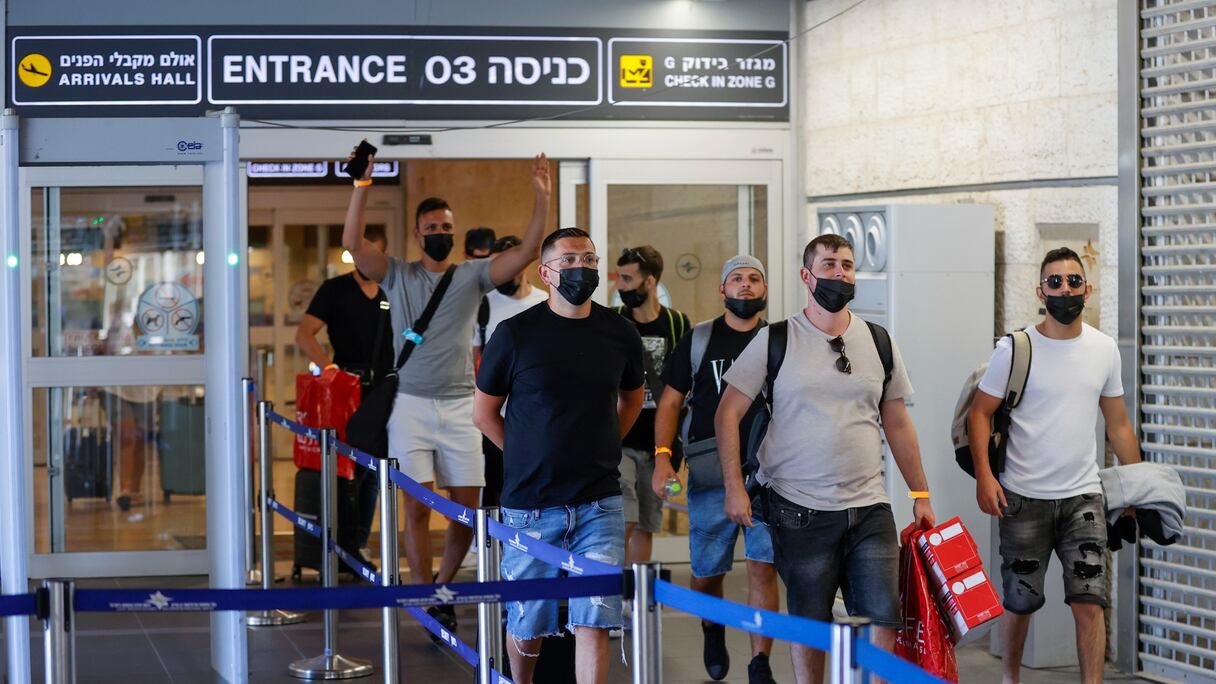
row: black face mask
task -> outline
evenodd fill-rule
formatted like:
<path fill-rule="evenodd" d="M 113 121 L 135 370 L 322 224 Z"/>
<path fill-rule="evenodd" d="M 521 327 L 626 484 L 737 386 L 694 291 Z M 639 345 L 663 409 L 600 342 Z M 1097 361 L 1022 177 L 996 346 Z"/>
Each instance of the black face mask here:
<path fill-rule="evenodd" d="M 839 280 L 823 278 L 817 278 L 816 286 L 812 294 L 815 301 L 823 308 L 832 314 L 840 311 L 854 298 L 855 290 L 855 285 L 844 280 Z"/>
<path fill-rule="evenodd" d="M 453 247 L 454 235 L 447 233 L 437 233 L 423 236 L 423 250 L 426 255 L 436 261 L 441 262 L 447 259 L 450 254 Z"/>
<path fill-rule="evenodd" d="M 623 304 L 630 309 L 641 307 L 645 303 L 648 298 L 648 293 L 640 290 L 640 288 L 632 290 L 622 290 L 618 291 Z"/>
<path fill-rule="evenodd" d="M 725 308 L 732 313 L 740 318 L 747 320 L 757 316 L 760 312 L 766 308 L 766 298 L 746 299 L 739 299 L 727 297 L 725 300 Z"/>
<path fill-rule="evenodd" d="M 557 290 L 566 301 L 575 306 L 583 305 L 591 296 L 599 284 L 599 274 L 597 269 L 580 267 L 557 271 L 560 275 Z"/>
<path fill-rule="evenodd" d="M 1075 295 L 1055 295 L 1045 296 L 1046 309 L 1053 319 L 1064 325 L 1069 325 L 1079 317 L 1085 307 L 1085 299 L 1083 294 Z"/>
<path fill-rule="evenodd" d="M 509 281 L 496 286 L 496 291 L 505 296 L 510 297 L 512 296 L 520 289 L 521 285 L 513 279 Z"/>

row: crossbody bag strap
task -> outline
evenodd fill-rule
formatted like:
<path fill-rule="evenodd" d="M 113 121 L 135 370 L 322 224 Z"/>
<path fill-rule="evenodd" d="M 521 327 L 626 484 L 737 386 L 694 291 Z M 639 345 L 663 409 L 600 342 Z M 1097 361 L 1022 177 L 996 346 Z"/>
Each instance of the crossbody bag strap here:
<path fill-rule="evenodd" d="M 445 293 L 450 285 L 457 265 L 450 265 L 447 269 L 437 285 L 422 313 L 410 328 L 405 331 L 406 340 L 397 360 L 396 371 L 400 371 L 407 361 L 414 348 L 424 340 L 423 336 Z"/>

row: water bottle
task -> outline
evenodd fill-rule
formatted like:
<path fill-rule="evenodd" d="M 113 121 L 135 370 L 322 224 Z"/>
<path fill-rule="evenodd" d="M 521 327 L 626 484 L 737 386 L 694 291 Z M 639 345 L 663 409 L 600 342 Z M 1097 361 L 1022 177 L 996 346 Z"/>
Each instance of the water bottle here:
<path fill-rule="evenodd" d="M 683 488 L 679 480 L 674 477 L 669 477 L 666 481 L 664 487 L 664 498 L 671 498 L 676 496 L 682 492 Z"/>

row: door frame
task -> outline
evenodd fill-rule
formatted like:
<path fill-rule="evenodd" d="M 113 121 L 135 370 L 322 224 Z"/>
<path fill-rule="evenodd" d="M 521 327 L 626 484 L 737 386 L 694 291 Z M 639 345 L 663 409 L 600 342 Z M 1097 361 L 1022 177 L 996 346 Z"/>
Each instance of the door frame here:
<path fill-rule="evenodd" d="M 33 331 L 32 280 L 25 276 L 21 293 L 23 388 L 25 436 L 24 482 L 34 483 L 33 394 L 36 389 L 67 386 L 64 378 L 71 378 L 69 386 L 178 385 L 206 385 L 205 354 L 156 357 L 34 357 L 32 351 Z M 207 574 L 208 549 L 37 553 L 34 549 L 36 513 L 34 496 L 28 496 L 24 524 L 28 533 L 26 549 L 31 579 L 60 576 L 91 577 L 156 575 Z M 73 166 L 23 167 L 20 172 L 21 259 L 26 264 L 34 264 L 32 233 L 33 188 L 178 186 L 204 188 L 204 172 L 201 166 Z"/>

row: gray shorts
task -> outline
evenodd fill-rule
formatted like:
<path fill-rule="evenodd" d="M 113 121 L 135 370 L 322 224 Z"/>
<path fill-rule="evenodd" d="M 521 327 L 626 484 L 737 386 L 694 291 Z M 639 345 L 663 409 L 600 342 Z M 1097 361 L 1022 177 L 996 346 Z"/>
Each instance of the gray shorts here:
<path fill-rule="evenodd" d="M 1006 489 L 1005 494 L 1008 505 L 999 523 L 1001 566 L 1005 608 L 1015 614 L 1031 614 L 1045 604 L 1044 576 L 1053 550 L 1062 564 L 1066 603 L 1087 603 L 1107 607 L 1109 593 L 1106 575 L 1107 539 L 1104 497 L 1100 494 L 1085 494 L 1058 500 L 1046 500 L 1024 497 Z"/>
<path fill-rule="evenodd" d="M 660 532 L 662 520 L 662 501 L 651 488 L 654 470 L 654 456 L 642 450 L 623 447 L 620 468 L 620 481 L 624 505 L 624 517 L 626 524 L 635 523 L 640 529 L 653 533 Z"/>

